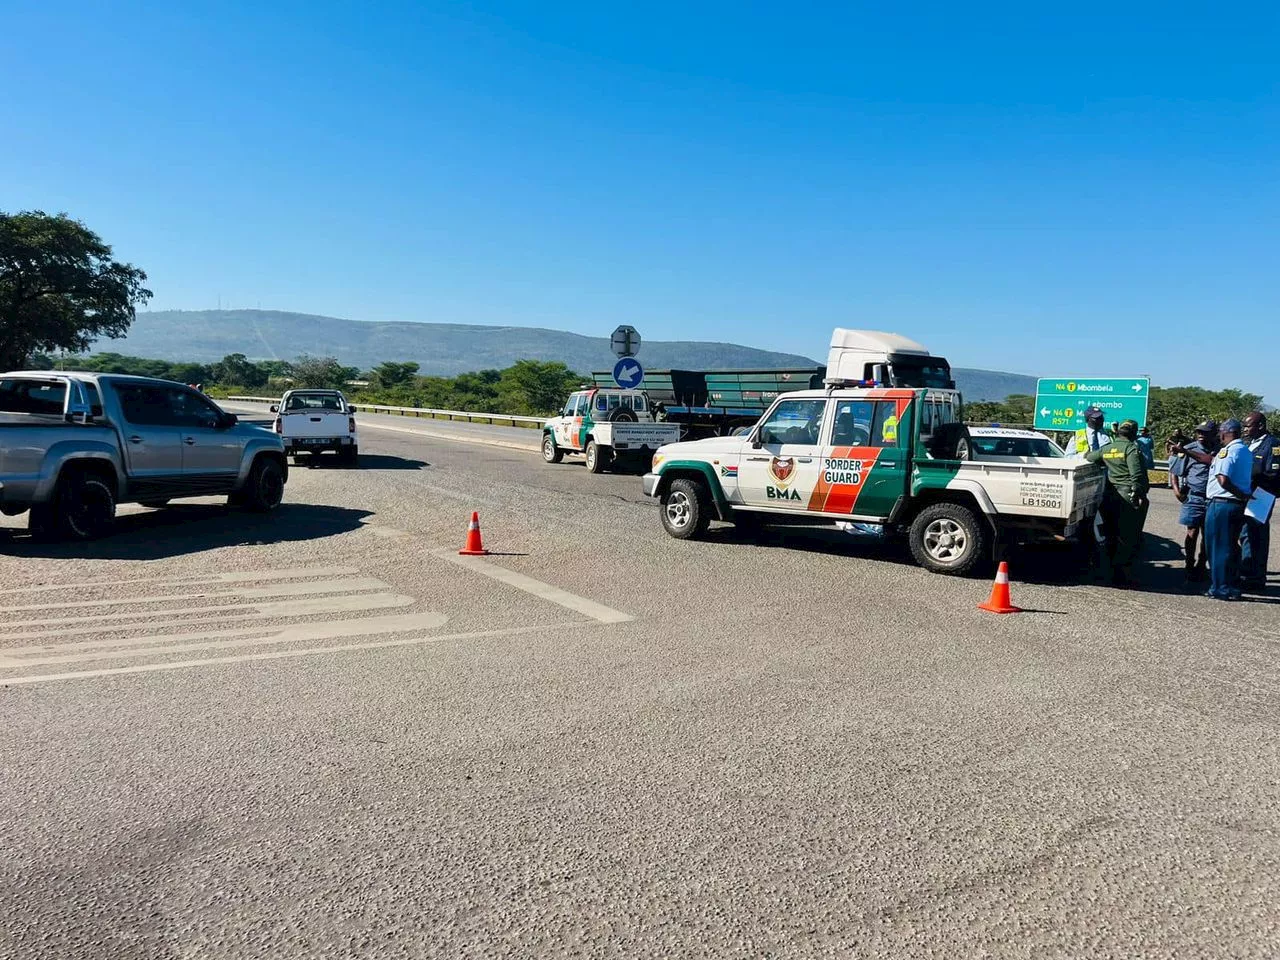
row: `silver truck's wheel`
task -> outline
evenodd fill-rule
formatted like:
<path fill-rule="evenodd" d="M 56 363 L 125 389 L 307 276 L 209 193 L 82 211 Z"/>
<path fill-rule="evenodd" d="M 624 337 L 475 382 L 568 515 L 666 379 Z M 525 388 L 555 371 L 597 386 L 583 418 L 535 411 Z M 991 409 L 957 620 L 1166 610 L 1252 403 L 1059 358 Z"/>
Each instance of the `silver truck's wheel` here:
<path fill-rule="evenodd" d="M 550 463 L 558 463 L 562 461 L 563 457 L 563 453 L 556 445 L 552 434 L 546 433 L 543 438 L 542 447 L 542 455 L 545 462 Z"/>
<path fill-rule="evenodd" d="M 104 536 L 111 528 L 115 515 L 115 497 L 107 483 L 92 474 L 73 472 L 60 477 L 51 502 L 33 507 L 29 519 L 29 528 L 34 536 L 40 539 L 87 541 Z"/>
<path fill-rule="evenodd" d="M 268 456 L 259 456 L 254 462 L 244 488 L 234 501 L 250 511 L 264 513 L 274 511 L 283 500 L 285 481 L 282 467 L 276 460 Z"/>

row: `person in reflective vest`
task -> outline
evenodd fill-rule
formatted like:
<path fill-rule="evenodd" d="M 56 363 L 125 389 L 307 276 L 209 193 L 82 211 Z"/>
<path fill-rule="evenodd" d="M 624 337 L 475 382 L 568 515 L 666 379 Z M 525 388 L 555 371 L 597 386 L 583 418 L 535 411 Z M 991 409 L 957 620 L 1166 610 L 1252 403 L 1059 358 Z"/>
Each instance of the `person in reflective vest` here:
<path fill-rule="evenodd" d="M 1074 445 L 1076 456 L 1082 456 L 1100 449 L 1113 441 L 1113 435 L 1105 429 L 1103 410 L 1093 405 L 1085 411 L 1086 428 L 1076 431 Z"/>
<path fill-rule="evenodd" d="M 884 421 L 882 427 L 882 442 L 887 445 L 892 445 L 897 443 L 897 439 L 899 419 L 896 412 L 887 417 Z"/>

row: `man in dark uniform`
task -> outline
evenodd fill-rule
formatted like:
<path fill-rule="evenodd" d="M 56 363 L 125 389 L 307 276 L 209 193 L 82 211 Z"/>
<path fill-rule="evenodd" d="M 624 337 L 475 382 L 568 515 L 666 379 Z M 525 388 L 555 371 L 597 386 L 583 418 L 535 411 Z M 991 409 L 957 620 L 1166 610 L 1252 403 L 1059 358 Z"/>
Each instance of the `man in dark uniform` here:
<path fill-rule="evenodd" d="M 1104 522 L 1111 534 L 1108 551 L 1111 567 L 1113 584 L 1124 587 L 1132 583 L 1134 562 L 1138 554 L 1149 503 L 1148 497 L 1149 479 L 1141 448 L 1137 442 L 1138 424 L 1131 419 L 1117 425 L 1116 438 L 1110 443 L 1084 456 L 1091 462 L 1102 462 L 1107 468 L 1107 487 L 1103 502 Z"/>
<path fill-rule="evenodd" d="M 1280 439 L 1269 433 L 1266 415 L 1256 410 L 1243 419 L 1244 439 L 1253 457 L 1252 476 L 1252 488 L 1260 488 L 1273 495 L 1280 494 Z M 1265 522 L 1246 515 L 1241 542 L 1241 583 L 1246 589 L 1265 590 L 1269 555 L 1270 525 L 1269 516 Z"/>
<path fill-rule="evenodd" d="M 1174 439 L 1174 448 L 1177 452 L 1171 458 L 1170 477 L 1175 495 L 1181 505 L 1179 523 L 1185 527 L 1186 578 L 1188 582 L 1203 581 L 1207 576 L 1207 542 L 1202 535 L 1207 511 L 1206 489 L 1210 470 L 1209 464 L 1183 453 L 1203 454 L 1212 457 L 1218 451 L 1218 425 L 1210 419 L 1195 427 L 1196 441 L 1184 446 L 1182 441 Z"/>

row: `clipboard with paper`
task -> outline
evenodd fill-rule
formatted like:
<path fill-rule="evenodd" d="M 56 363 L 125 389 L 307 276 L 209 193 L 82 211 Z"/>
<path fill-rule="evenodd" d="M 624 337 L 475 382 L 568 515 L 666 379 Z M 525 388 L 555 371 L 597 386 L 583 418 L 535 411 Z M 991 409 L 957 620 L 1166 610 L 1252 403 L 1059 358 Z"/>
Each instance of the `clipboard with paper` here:
<path fill-rule="evenodd" d="M 1261 488 L 1256 488 L 1246 506 L 1245 515 L 1250 518 L 1260 523 L 1265 524 L 1269 522 L 1275 504 L 1276 496 Z"/>

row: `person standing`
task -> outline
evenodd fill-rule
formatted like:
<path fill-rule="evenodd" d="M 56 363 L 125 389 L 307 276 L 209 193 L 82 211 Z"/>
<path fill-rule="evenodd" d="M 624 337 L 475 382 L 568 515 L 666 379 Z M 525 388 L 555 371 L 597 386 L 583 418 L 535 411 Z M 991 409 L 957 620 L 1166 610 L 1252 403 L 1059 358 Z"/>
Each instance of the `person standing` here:
<path fill-rule="evenodd" d="M 1269 433 L 1266 416 L 1258 410 L 1246 415 L 1243 422 L 1244 440 L 1252 456 L 1252 487 L 1262 489 L 1274 495 L 1280 493 L 1280 440 Z M 1241 583 L 1246 589 L 1265 590 L 1269 557 L 1270 517 L 1264 522 L 1245 515 L 1241 542 Z"/>
<path fill-rule="evenodd" d="M 1185 439 L 1176 434 L 1171 449 L 1170 480 L 1175 496 L 1181 504 L 1179 522 L 1185 529 L 1184 545 L 1186 560 L 1186 578 L 1189 583 L 1203 581 L 1207 574 L 1207 545 L 1203 533 L 1207 508 L 1206 493 L 1210 464 L 1194 458 L 1188 454 L 1203 454 L 1211 459 L 1218 449 L 1218 428 L 1216 422 L 1209 420 L 1195 427 L 1196 441 L 1183 446 Z"/>
<path fill-rule="evenodd" d="M 1126 587 L 1132 584 L 1134 562 L 1140 550 L 1143 529 L 1148 509 L 1149 477 L 1137 442 L 1138 428 L 1136 421 L 1127 420 L 1117 425 L 1117 437 L 1112 443 L 1086 454 L 1085 460 L 1105 463 L 1107 474 L 1107 489 L 1103 500 L 1104 526 L 1111 533 L 1107 551 L 1111 562 L 1112 583 L 1117 586 Z"/>
<path fill-rule="evenodd" d="M 1154 438 L 1151 436 L 1149 428 L 1143 426 L 1136 441 L 1139 445 L 1142 457 L 1147 469 L 1150 470 L 1154 469 L 1155 462 L 1154 455 Z"/>
<path fill-rule="evenodd" d="M 1178 451 L 1189 442 L 1189 438 L 1178 427 L 1174 433 L 1166 442 L 1166 459 L 1168 463 L 1167 477 L 1167 485 L 1173 489 L 1173 472 L 1184 458 Z"/>
<path fill-rule="evenodd" d="M 1114 436 L 1105 429 L 1103 410 L 1095 406 L 1091 406 L 1084 413 L 1086 424 L 1086 428 L 1076 431 L 1074 446 L 1075 454 L 1082 457 L 1090 452 L 1098 450 L 1112 442 Z"/>
<path fill-rule="evenodd" d="M 1242 592 L 1235 586 L 1239 569 L 1239 543 L 1244 523 L 1244 510 L 1251 493 L 1252 455 L 1241 439 L 1242 425 L 1238 419 L 1232 418 L 1222 422 L 1219 430 L 1222 447 L 1215 456 L 1209 457 L 1209 476 L 1206 488 L 1207 509 L 1205 524 L 1205 536 L 1208 543 L 1211 586 L 1205 596 L 1221 600 L 1238 600 Z M 1203 455 L 1187 453 L 1189 457 L 1201 463 Z"/>

